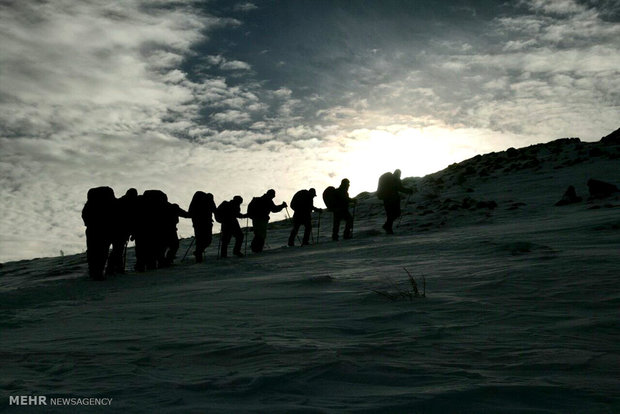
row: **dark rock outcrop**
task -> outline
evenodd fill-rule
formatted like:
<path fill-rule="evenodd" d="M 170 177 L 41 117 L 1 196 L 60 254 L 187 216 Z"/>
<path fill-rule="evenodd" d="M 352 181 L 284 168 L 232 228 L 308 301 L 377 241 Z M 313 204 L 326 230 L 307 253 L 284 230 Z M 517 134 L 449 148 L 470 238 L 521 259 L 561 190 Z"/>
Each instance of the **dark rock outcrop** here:
<path fill-rule="evenodd" d="M 587 183 L 589 189 L 590 197 L 593 198 L 605 198 L 610 196 L 620 191 L 616 185 L 595 179 L 589 179 Z"/>
<path fill-rule="evenodd" d="M 565 192 L 561 200 L 559 200 L 556 204 L 555 202 L 555 206 L 560 206 L 572 204 L 582 201 L 581 197 L 577 196 L 576 192 L 575 187 L 571 185 L 568 188 Z"/>
<path fill-rule="evenodd" d="M 620 128 L 610 134 L 606 136 L 601 139 L 601 142 L 607 145 L 620 145 Z"/>

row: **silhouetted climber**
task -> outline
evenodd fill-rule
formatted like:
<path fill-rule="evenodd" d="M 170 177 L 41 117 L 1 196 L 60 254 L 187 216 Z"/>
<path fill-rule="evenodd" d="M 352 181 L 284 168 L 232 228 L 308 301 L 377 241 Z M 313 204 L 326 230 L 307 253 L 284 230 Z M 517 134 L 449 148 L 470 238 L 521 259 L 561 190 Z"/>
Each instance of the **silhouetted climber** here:
<path fill-rule="evenodd" d="M 201 191 L 197 191 L 194 195 L 190 204 L 188 211 L 192 219 L 192 223 L 194 228 L 195 242 L 195 250 L 194 254 L 197 263 L 203 262 L 203 254 L 206 248 L 209 247 L 212 241 L 213 213 L 217 210 L 212 193 L 205 193 Z"/>
<path fill-rule="evenodd" d="M 90 277 L 96 280 L 104 280 L 106 263 L 109 253 L 109 249 L 112 242 L 113 232 L 114 212 L 116 201 L 112 188 L 105 186 L 90 189 L 87 194 L 87 201 L 82 211 L 82 218 L 86 228 L 87 259 Z"/>
<path fill-rule="evenodd" d="M 244 218 L 248 216 L 241 213 L 240 207 L 243 202 L 243 198 L 237 195 L 232 200 L 222 202 L 217 208 L 215 216 L 217 221 L 221 223 L 221 257 L 226 259 L 228 245 L 232 237 L 235 236 L 235 244 L 232 252 L 237 256 L 243 256 L 241 249 L 244 236 L 239 224 L 237 218 Z"/>
<path fill-rule="evenodd" d="M 190 218 L 190 214 L 178 206 L 178 204 L 172 204 L 167 202 L 163 205 L 161 228 L 161 243 L 159 247 L 158 264 L 159 267 L 167 267 L 172 265 L 179 247 L 179 241 L 177 231 L 177 225 L 179 222 L 179 217 Z"/>
<path fill-rule="evenodd" d="M 287 206 L 286 202 L 282 202 L 280 205 L 276 205 L 273 201 L 275 194 L 275 190 L 270 189 L 263 195 L 259 197 L 254 197 L 248 205 L 247 215 L 252 221 L 254 237 L 251 243 L 251 250 L 256 253 L 262 252 L 264 247 L 267 233 L 267 226 L 270 218 L 269 214 L 279 212 Z"/>
<path fill-rule="evenodd" d="M 136 209 L 136 205 L 138 194 L 136 188 L 129 188 L 125 195 L 118 199 L 115 204 L 113 230 L 112 251 L 109 258 L 106 274 L 125 273 L 125 251 L 128 240 L 133 236 L 135 231 Z"/>
<path fill-rule="evenodd" d="M 291 201 L 291 207 L 294 211 L 293 218 L 293 227 L 288 240 L 288 246 L 294 246 L 294 241 L 301 225 L 304 225 L 304 234 L 302 240 L 302 245 L 309 245 L 309 239 L 312 229 L 311 215 L 312 211 L 322 211 L 313 205 L 313 198 L 316 197 L 316 191 L 313 187 L 308 190 L 299 190 L 293 197 Z"/>
<path fill-rule="evenodd" d="M 350 203 L 356 203 L 356 200 L 349 197 L 348 191 L 350 184 L 349 179 L 343 178 L 338 188 L 328 187 L 323 194 L 323 198 L 327 208 L 333 212 L 333 217 L 332 240 L 337 241 L 339 238 L 340 221 L 345 220 L 345 226 L 343 234 L 343 239 L 350 239 L 352 235 L 353 218 L 350 213 L 348 208 Z"/>
<path fill-rule="evenodd" d="M 382 227 L 386 232 L 388 234 L 393 234 L 393 222 L 401 215 L 400 198 L 400 192 L 408 194 L 412 194 L 414 191 L 403 186 L 401 180 L 401 171 L 397 168 L 393 173 L 387 172 L 380 176 L 377 191 L 377 197 L 383 201 L 386 214 L 386 221 Z"/>
<path fill-rule="evenodd" d="M 163 255 L 165 246 L 164 233 L 163 229 L 164 223 L 165 210 L 168 203 L 166 194 L 159 190 L 148 190 L 138 197 L 136 204 L 136 219 L 135 237 L 136 271 L 143 271 L 156 269 L 159 261 L 163 261 Z"/>

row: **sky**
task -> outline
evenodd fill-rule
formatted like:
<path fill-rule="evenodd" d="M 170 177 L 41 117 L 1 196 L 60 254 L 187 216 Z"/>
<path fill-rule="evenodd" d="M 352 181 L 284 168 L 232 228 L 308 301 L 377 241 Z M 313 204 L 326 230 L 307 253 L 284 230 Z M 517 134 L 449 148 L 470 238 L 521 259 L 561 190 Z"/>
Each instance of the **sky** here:
<path fill-rule="evenodd" d="M 350 194 L 375 190 L 379 174 L 401 168 L 404 177 L 425 175 L 476 155 L 570 136 L 593 142 L 620 127 L 620 0 L 410 1 L 305 1 L 79 0 L 5 0 L 0 5 L 0 262 L 85 251 L 84 227 L 80 215 L 89 188 L 107 184 L 121 197 L 128 188 L 164 190 L 171 201 L 186 209 L 195 190 L 214 193 L 217 204 L 240 193 L 246 202 L 272 188 L 276 190 L 275 202 L 288 201 L 298 189 L 314 187 L 319 191 L 347 177 L 351 182 Z M 183 238 L 192 235 L 191 221 L 182 219 L 178 231 Z"/>

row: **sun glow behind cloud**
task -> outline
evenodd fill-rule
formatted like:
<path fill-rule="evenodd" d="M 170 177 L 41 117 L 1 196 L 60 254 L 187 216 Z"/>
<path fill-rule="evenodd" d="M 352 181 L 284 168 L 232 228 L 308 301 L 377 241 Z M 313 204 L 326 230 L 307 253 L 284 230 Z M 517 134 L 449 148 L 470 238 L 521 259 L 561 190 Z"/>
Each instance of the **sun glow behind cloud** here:
<path fill-rule="evenodd" d="M 349 178 L 351 182 L 350 194 L 354 195 L 363 191 L 374 191 L 379 176 L 385 172 L 400 169 L 403 177 L 415 176 L 420 177 L 440 170 L 455 162 L 459 162 L 478 154 L 481 148 L 491 150 L 494 146 L 494 134 L 489 130 L 464 128 L 454 129 L 443 126 L 434 126 L 415 128 L 405 125 L 376 126 L 376 128 L 355 130 L 340 138 L 332 138 L 341 144 L 334 152 L 332 156 L 336 159 L 343 177 Z M 515 135 L 506 137 L 506 143 L 523 143 L 523 137 Z"/>

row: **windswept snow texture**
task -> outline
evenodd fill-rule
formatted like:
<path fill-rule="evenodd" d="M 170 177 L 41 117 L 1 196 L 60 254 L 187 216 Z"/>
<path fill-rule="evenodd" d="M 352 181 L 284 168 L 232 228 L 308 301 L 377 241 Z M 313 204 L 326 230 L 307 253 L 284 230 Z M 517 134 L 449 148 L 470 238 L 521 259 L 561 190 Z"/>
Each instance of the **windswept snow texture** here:
<path fill-rule="evenodd" d="M 590 177 L 620 185 L 620 147 L 614 143 L 585 144 L 573 139 L 477 157 L 427 177 L 405 179 L 405 184 L 416 188 L 394 237 L 382 234 L 383 209 L 372 193 L 359 195 L 353 240 L 329 242 L 331 213 L 322 213 L 320 243 L 306 247 L 284 248 L 290 228 L 288 222 L 271 225 L 266 253 L 216 261 L 217 236 L 204 264 L 194 264 L 192 255 L 172 268 L 140 274 L 130 272 L 102 283 L 88 280 L 84 255 L 7 263 L 0 269 L 0 412 L 67 412 L 67 407 L 10 407 L 9 396 L 30 395 L 113 398 L 112 407 L 91 410 L 99 412 L 311 412 L 620 413 L 620 270 L 620 201 L 617 195 L 590 201 L 586 182 Z M 426 284 L 426 297 L 392 301 L 377 293 L 412 289 L 404 267 L 414 276 L 421 291 Z M 564 207 L 554 206 L 570 184 L 584 200 Z M 185 239 L 179 251 L 181 257 L 191 240 Z"/>

